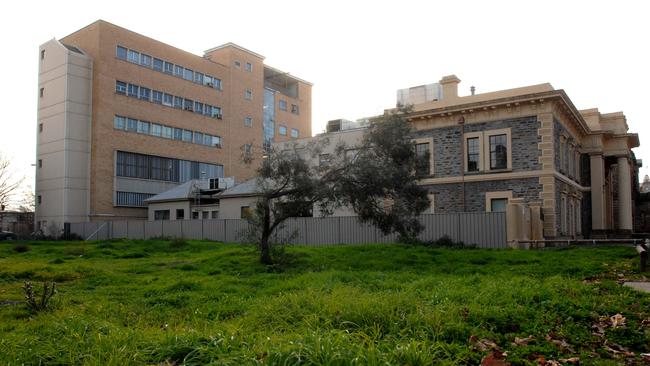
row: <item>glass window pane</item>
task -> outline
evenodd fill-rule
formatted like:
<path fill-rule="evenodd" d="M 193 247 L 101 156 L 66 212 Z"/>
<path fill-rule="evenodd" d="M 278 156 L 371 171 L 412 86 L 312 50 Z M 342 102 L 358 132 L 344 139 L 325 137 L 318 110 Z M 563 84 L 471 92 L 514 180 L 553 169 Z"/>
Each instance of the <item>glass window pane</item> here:
<path fill-rule="evenodd" d="M 167 126 L 163 126 L 162 129 L 162 137 L 164 138 L 171 139 L 173 134 L 173 130 L 172 128 Z"/>
<path fill-rule="evenodd" d="M 170 74 L 172 74 L 174 69 L 174 64 L 165 61 L 164 64 L 164 72 Z"/>
<path fill-rule="evenodd" d="M 205 134 L 203 137 L 203 144 L 208 146 L 211 145 L 212 140 L 212 136 L 208 134 Z"/>
<path fill-rule="evenodd" d="M 114 119 L 114 128 L 120 130 L 124 130 L 125 128 L 126 123 L 125 122 L 125 118 L 120 116 L 115 116 Z"/>
<path fill-rule="evenodd" d="M 139 133 L 145 134 L 149 134 L 150 129 L 150 125 L 149 122 L 143 121 L 138 121 L 137 128 L 138 128 L 137 131 Z"/>
<path fill-rule="evenodd" d="M 127 90 L 127 85 L 125 82 L 117 81 L 116 82 L 116 91 L 117 93 L 126 94 Z"/>
<path fill-rule="evenodd" d="M 194 82 L 199 84 L 203 84 L 204 75 L 202 73 L 196 72 L 194 74 Z"/>
<path fill-rule="evenodd" d="M 163 105 L 170 106 L 170 107 L 173 106 L 173 96 L 169 94 L 164 94 L 163 99 Z"/>
<path fill-rule="evenodd" d="M 190 111 L 194 110 L 193 109 L 193 101 L 189 99 L 185 99 L 184 102 L 184 109 Z"/>
<path fill-rule="evenodd" d="M 195 102 L 194 105 L 194 110 L 196 113 L 203 114 L 203 104 L 199 102 Z"/>
<path fill-rule="evenodd" d="M 128 50 L 128 61 L 135 63 L 139 63 L 140 61 L 140 56 L 139 52 L 132 50 Z"/>
<path fill-rule="evenodd" d="M 163 68 L 164 61 L 160 59 L 156 58 L 154 58 L 153 63 L 153 69 L 156 71 L 162 72 Z"/>
<path fill-rule="evenodd" d="M 173 139 L 176 140 L 182 140 L 183 134 L 183 130 L 178 128 L 174 128 L 174 134 Z"/>
<path fill-rule="evenodd" d="M 138 121 L 134 119 L 128 118 L 127 121 L 127 131 L 131 131 L 133 132 L 137 131 L 137 123 Z"/>
<path fill-rule="evenodd" d="M 467 139 L 467 169 L 469 172 L 478 171 L 479 169 L 479 157 L 480 153 L 479 148 L 479 141 L 478 137 L 476 137 Z"/>
<path fill-rule="evenodd" d="M 203 134 L 199 132 L 194 132 L 194 143 L 197 144 L 202 144 L 203 142 Z"/>
<path fill-rule="evenodd" d="M 151 135 L 156 136 L 161 136 L 162 134 L 162 126 L 158 124 L 151 124 Z"/>
<path fill-rule="evenodd" d="M 494 212 L 504 212 L 506 211 L 506 207 L 508 200 L 507 198 L 500 198 L 498 199 L 491 199 L 491 211 Z"/>
<path fill-rule="evenodd" d="M 183 79 L 184 78 L 186 80 L 193 81 L 193 71 L 189 69 L 184 69 Z"/>
<path fill-rule="evenodd" d="M 180 77 L 182 77 L 184 73 L 184 71 L 183 67 L 179 66 L 180 65 L 175 65 L 174 68 L 174 75 Z"/>
<path fill-rule="evenodd" d="M 126 60 L 127 58 L 127 48 L 121 46 L 117 46 L 116 53 L 116 57 L 120 59 Z"/>
<path fill-rule="evenodd" d="M 140 88 L 139 98 L 145 100 L 150 100 L 150 94 L 151 90 L 149 88 L 141 87 Z"/>
<path fill-rule="evenodd" d="M 192 142 L 192 131 L 187 130 L 183 130 L 183 141 L 190 142 Z"/>
<path fill-rule="evenodd" d="M 298 138 L 299 136 L 299 131 L 297 129 L 293 129 L 292 127 L 291 132 L 291 137 L 294 138 Z"/>
<path fill-rule="evenodd" d="M 183 105 L 183 98 L 176 96 L 174 96 L 174 108 L 178 108 L 182 109 Z"/>
<path fill-rule="evenodd" d="M 279 126 L 279 134 L 285 136 L 287 135 L 287 130 L 286 126 L 281 126 L 283 125 Z"/>
<path fill-rule="evenodd" d="M 222 146 L 221 145 L 221 138 L 218 136 L 212 136 L 212 145 L 218 147 Z"/>
<path fill-rule="evenodd" d="M 139 86 L 134 84 L 128 84 L 128 96 L 137 98 L 139 94 Z"/>
<path fill-rule="evenodd" d="M 506 134 L 501 135 L 493 135 L 489 137 L 490 151 L 490 169 L 507 169 L 507 149 Z"/>
<path fill-rule="evenodd" d="M 149 67 L 151 67 L 152 60 L 151 56 L 145 54 L 141 54 L 141 58 L 140 62 L 142 66 Z"/>
<path fill-rule="evenodd" d="M 152 100 L 153 102 L 158 104 L 162 104 L 163 93 L 159 91 L 155 91 L 155 89 L 152 93 Z"/>

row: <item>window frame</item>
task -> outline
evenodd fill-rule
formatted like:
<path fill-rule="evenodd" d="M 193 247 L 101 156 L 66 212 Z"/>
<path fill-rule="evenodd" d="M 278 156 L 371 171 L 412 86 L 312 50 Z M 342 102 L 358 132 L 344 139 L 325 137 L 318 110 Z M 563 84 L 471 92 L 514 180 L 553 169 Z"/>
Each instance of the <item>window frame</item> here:
<path fill-rule="evenodd" d="M 429 154 L 429 170 L 428 174 L 425 175 L 428 176 L 434 175 L 434 141 L 433 136 L 429 137 L 416 138 L 411 141 L 414 145 L 415 149 L 417 145 L 422 144 L 428 144 Z M 416 153 L 417 155 L 417 151 L 416 149 Z"/>
<path fill-rule="evenodd" d="M 244 118 L 244 126 L 247 127 L 251 127 L 253 126 L 253 122 L 252 117 L 248 117 L 248 116 Z"/>
<path fill-rule="evenodd" d="M 299 130 L 295 128 L 291 128 L 291 136 L 290 134 L 291 138 L 293 138 L 298 139 L 299 137 Z M 295 135 L 294 137 L 294 133 L 295 131 Z"/>
<path fill-rule="evenodd" d="M 279 125 L 278 128 L 278 134 L 282 136 L 287 136 L 287 131 L 288 133 L 287 126 L 283 125 Z M 284 133 L 281 132 L 284 131 Z"/>
<path fill-rule="evenodd" d="M 506 199 L 508 200 L 506 204 L 506 205 L 513 199 L 513 195 L 511 190 L 509 191 L 501 191 L 485 192 L 485 212 L 492 212 L 492 209 L 491 204 L 493 199 Z"/>
<path fill-rule="evenodd" d="M 511 128 L 505 128 L 503 129 L 497 129 L 469 132 L 464 133 L 463 138 L 463 162 L 464 174 L 475 174 L 497 172 L 506 172 L 512 170 L 512 147 Z M 498 168 L 492 169 L 490 162 L 490 136 L 506 135 L 507 152 L 506 153 L 506 168 Z M 478 171 L 468 171 L 468 160 L 469 156 L 468 151 L 468 140 L 474 138 L 478 138 L 479 150 Z"/>

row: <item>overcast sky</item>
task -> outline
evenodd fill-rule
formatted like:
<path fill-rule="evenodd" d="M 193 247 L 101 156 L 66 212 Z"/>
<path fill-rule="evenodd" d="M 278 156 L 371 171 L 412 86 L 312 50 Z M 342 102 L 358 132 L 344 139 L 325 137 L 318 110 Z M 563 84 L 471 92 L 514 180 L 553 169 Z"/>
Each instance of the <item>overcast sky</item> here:
<path fill-rule="evenodd" d="M 646 161 L 640 175 L 650 174 L 650 143 L 649 110 L 645 108 L 650 80 L 648 48 L 650 32 L 649 13 L 644 1 L 447 1 L 252 1 L 100 1 L 22 1 L 4 1 L 0 17 L 0 31 L 4 35 L 2 56 L 3 86 L 0 90 L 3 115 L 0 119 L 0 151 L 12 157 L 16 168 L 33 184 L 33 163 L 35 158 L 38 46 L 52 38 L 61 38 L 97 20 L 102 19 L 198 55 L 207 49 L 228 42 L 233 42 L 265 56 L 267 64 L 314 83 L 313 92 L 313 133 L 321 132 L 327 120 L 338 118 L 354 119 L 379 113 L 395 104 L 396 89 L 436 82 L 444 75 L 455 74 L 461 79 L 460 95 L 468 95 L 471 84 L 477 87 L 477 93 L 548 82 L 558 89 L 564 89 L 579 109 L 598 107 L 601 112 L 624 111 L 631 131 L 639 133 L 642 147 L 635 149 L 636 156 Z"/>

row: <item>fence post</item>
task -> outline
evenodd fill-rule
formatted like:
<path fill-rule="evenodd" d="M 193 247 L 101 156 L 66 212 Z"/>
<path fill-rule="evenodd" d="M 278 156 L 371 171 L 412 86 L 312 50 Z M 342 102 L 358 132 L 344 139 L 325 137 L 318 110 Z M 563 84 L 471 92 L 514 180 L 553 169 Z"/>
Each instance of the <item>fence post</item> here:
<path fill-rule="evenodd" d="M 461 241 L 461 216 L 460 212 L 458 213 L 457 214 L 457 235 L 456 240 L 457 242 Z"/>
<path fill-rule="evenodd" d="M 338 243 L 336 244 L 341 244 L 341 216 L 338 216 L 337 225 L 338 226 L 337 231 L 338 236 L 337 237 Z"/>

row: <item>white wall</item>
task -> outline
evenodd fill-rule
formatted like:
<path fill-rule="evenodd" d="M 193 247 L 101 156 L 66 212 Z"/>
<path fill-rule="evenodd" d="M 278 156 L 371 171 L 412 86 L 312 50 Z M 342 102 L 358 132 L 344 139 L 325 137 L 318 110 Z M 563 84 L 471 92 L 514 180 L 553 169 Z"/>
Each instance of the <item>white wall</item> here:
<path fill-rule="evenodd" d="M 256 197 L 233 197 L 229 198 L 224 198 L 220 199 L 220 208 L 219 219 L 241 219 L 241 207 L 245 206 L 249 206 L 253 210 L 256 201 Z"/>

